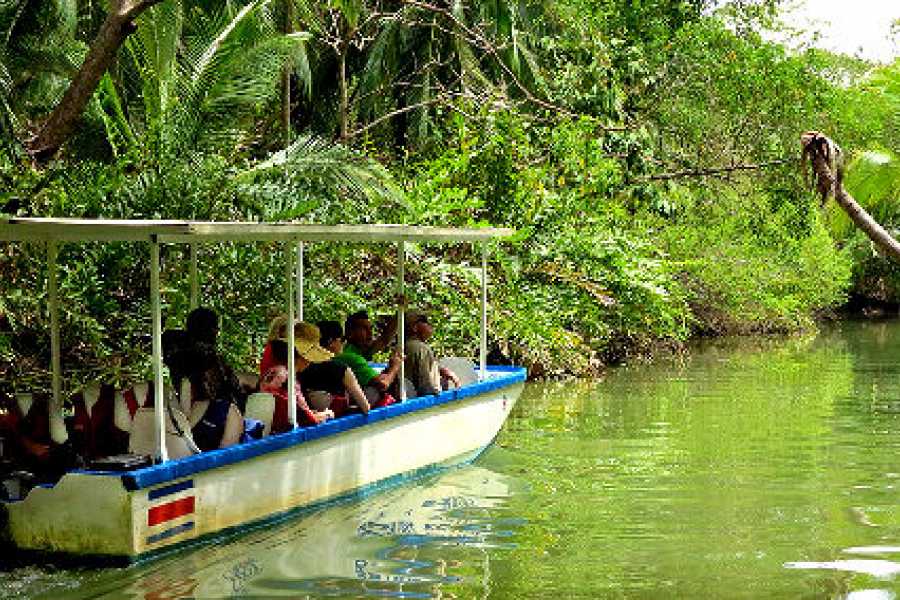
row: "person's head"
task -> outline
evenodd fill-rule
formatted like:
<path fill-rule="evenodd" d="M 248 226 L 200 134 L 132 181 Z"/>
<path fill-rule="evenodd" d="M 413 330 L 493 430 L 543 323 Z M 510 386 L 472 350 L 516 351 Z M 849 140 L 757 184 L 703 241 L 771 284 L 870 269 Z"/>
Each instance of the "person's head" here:
<path fill-rule="evenodd" d="M 361 310 L 349 315 L 346 320 L 344 333 L 346 341 L 360 348 L 367 348 L 372 344 L 373 338 L 373 329 L 371 321 L 368 314 L 365 310 Z"/>
<path fill-rule="evenodd" d="M 405 320 L 406 333 L 407 337 L 414 337 L 423 341 L 428 341 L 431 337 L 433 333 L 433 329 L 427 317 L 424 313 L 416 311 L 410 311 L 406 313 Z"/>
<path fill-rule="evenodd" d="M 272 357 L 276 365 L 287 366 L 288 362 L 288 347 L 287 342 L 283 339 L 276 339 L 271 341 Z"/>
<path fill-rule="evenodd" d="M 317 323 L 321 335 L 320 344 L 322 347 L 335 354 L 341 353 L 343 346 L 343 333 L 340 324 L 336 321 L 325 320 Z"/>
<path fill-rule="evenodd" d="M 173 379 L 178 379 L 189 371 L 189 358 L 190 338 L 185 330 L 167 330 L 162 333 L 162 356 L 164 364 L 168 367 Z"/>
<path fill-rule="evenodd" d="M 267 341 L 270 342 L 274 340 L 286 338 L 287 332 L 287 324 L 288 320 L 287 315 L 282 314 L 276 317 L 271 321 L 268 333 Z"/>
<path fill-rule="evenodd" d="M 201 307 L 191 311 L 187 318 L 186 325 L 187 332 L 192 340 L 198 342 L 215 343 L 219 328 L 218 325 L 218 318 L 215 312 L 208 308 Z"/>
<path fill-rule="evenodd" d="M 321 335 L 318 327 L 309 323 L 303 322 L 299 322 L 295 325 L 294 332 L 294 344 L 297 358 L 296 363 L 296 369 L 299 373 L 312 363 L 323 362 L 331 359 L 333 354 L 320 346 Z"/>

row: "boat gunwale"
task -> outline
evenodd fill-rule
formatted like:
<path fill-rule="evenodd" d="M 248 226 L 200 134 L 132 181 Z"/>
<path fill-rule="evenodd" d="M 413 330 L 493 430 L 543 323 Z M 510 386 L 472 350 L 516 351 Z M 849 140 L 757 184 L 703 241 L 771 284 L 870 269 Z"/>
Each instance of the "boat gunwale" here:
<path fill-rule="evenodd" d="M 439 394 L 413 398 L 401 403 L 373 409 L 367 415 L 351 414 L 316 425 L 298 428 L 288 432 L 271 435 L 261 439 L 197 454 L 126 472 L 83 469 L 70 471 L 66 474 L 120 478 L 126 490 L 133 491 L 155 487 L 200 473 L 290 448 L 389 419 L 476 396 L 525 381 L 528 372 L 520 366 L 488 366 L 488 378 L 456 389 L 443 391 Z"/>

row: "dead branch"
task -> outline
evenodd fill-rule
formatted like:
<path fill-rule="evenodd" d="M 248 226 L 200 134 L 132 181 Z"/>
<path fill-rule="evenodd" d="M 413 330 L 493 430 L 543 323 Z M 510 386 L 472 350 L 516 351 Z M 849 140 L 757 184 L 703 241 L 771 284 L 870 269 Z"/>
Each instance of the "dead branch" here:
<path fill-rule="evenodd" d="M 697 177 L 718 176 L 741 171 L 752 171 L 786 164 L 792 160 L 787 158 L 759 163 L 745 164 L 737 164 L 726 167 L 714 168 L 697 168 L 674 172 L 657 174 L 639 178 L 635 181 L 661 181 L 685 178 Z"/>

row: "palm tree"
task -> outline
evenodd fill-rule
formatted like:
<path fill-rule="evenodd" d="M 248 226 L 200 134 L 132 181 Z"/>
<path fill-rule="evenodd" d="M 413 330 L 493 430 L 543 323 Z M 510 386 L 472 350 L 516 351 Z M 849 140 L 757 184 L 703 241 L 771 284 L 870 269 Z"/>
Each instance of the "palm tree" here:
<path fill-rule="evenodd" d="M 292 57 L 302 65 L 307 35 L 302 33 L 283 35 L 279 30 L 268 0 L 255 0 L 241 7 L 228 4 L 211 13 L 190 11 L 183 0 L 167 0 L 144 13 L 137 32 L 126 41 L 117 72 L 104 76 L 97 93 L 109 141 L 116 156 L 141 163 L 142 175 L 135 180 L 136 194 L 165 196 L 167 174 L 192 167 L 200 174 L 203 161 L 214 154 L 225 158 L 230 183 L 245 194 L 255 194 L 255 182 L 288 174 L 295 187 L 286 184 L 272 211 L 264 203 L 254 209 L 264 217 L 295 215 L 285 197 L 300 197 L 294 193 L 305 177 L 313 178 L 321 185 L 375 199 L 393 195 L 394 189 L 383 167 L 343 146 L 324 142 L 312 136 L 302 136 L 287 148 L 272 154 L 259 127 L 279 98 L 279 83 L 286 60 Z M 197 216 L 198 205 L 187 203 L 169 208 L 182 216 Z"/>
<path fill-rule="evenodd" d="M 420 2 L 416 0 L 365 0 L 316 2 L 312 0 L 296 0 L 298 19 L 303 28 L 312 33 L 311 58 L 316 98 L 334 98 L 337 105 L 337 128 L 340 139 L 352 139 L 383 124 L 394 123 L 401 142 L 423 138 L 433 125 L 437 106 L 451 106 L 460 99 L 483 103 L 493 97 L 527 96 L 536 99 L 531 87 L 537 79 L 537 64 L 528 47 L 528 32 L 534 18 L 541 13 L 541 3 L 531 3 L 526 11 L 524 3 L 492 0 Z M 317 112 L 315 104 L 309 101 L 304 107 L 309 112 Z M 328 121 L 324 114 L 319 120 Z"/>
<path fill-rule="evenodd" d="M 891 236 L 845 189 L 843 183 L 844 164 L 840 149 L 831 139 L 818 132 L 806 132 L 800 137 L 803 150 L 803 159 L 810 161 L 818 190 L 824 202 L 832 194 L 838 205 L 845 211 L 852 222 L 869 237 L 872 242 L 882 251 L 896 260 L 900 260 L 900 243 Z"/>
<path fill-rule="evenodd" d="M 52 108 L 62 94 L 72 73 L 77 69 L 77 62 L 85 47 L 76 37 L 79 9 L 76 0 L 61 0 L 51 3 L 38 0 L 17 0 L 0 4 L 0 131 L 4 150 L 8 158 L 20 158 L 23 149 L 17 142 L 18 135 L 22 133 L 26 125 Z"/>

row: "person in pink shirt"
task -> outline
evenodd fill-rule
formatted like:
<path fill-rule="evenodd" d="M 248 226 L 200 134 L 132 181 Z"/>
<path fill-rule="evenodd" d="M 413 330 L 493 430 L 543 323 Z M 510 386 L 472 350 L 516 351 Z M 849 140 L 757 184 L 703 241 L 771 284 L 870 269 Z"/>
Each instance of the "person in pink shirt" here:
<path fill-rule="evenodd" d="M 281 339 L 273 339 L 267 345 L 271 350 L 271 364 L 262 375 L 260 383 L 260 391 L 272 394 L 276 401 L 272 425 L 272 434 L 292 430 L 292 425 L 289 418 L 288 401 L 288 350 L 287 343 Z M 299 381 L 295 384 L 295 399 L 299 424 L 314 425 L 325 421 L 334 416 L 331 410 L 316 411 L 309 406 L 301 390 L 301 385 Z"/>

